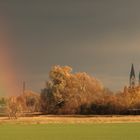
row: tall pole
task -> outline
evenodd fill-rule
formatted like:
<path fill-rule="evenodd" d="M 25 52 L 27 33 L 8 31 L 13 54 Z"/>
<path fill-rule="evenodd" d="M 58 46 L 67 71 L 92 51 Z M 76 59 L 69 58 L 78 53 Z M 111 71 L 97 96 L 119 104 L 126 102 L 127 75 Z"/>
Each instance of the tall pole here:
<path fill-rule="evenodd" d="M 140 85 L 140 71 L 139 73 L 139 87 Z"/>
<path fill-rule="evenodd" d="M 26 82 L 24 80 L 23 82 L 23 94 L 25 94 L 26 86 Z"/>

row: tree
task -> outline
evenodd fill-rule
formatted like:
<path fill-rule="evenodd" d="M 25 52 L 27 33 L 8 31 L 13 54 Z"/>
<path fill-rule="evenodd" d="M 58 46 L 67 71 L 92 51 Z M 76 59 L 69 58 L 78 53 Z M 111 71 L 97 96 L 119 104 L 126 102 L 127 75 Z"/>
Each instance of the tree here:
<path fill-rule="evenodd" d="M 62 67 L 60 66 L 54 66 L 51 70 L 49 75 L 50 79 L 47 83 L 46 89 L 42 90 L 41 99 L 43 101 L 43 105 L 47 105 L 46 110 L 47 108 L 51 109 L 47 112 L 51 113 L 70 114 L 80 113 L 80 106 L 83 104 L 90 104 L 93 102 L 96 95 L 97 93 L 102 91 L 103 87 L 101 83 L 99 81 L 85 73 L 77 73 L 73 74 L 72 72 L 72 68 L 71 68 L 67 66 Z"/>
<path fill-rule="evenodd" d="M 21 106 L 18 104 L 17 99 L 17 98 L 13 96 L 13 97 L 8 98 L 7 103 L 7 112 L 10 120 L 11 119 L 17 119 L 18 116 L 21 111 Z"/>

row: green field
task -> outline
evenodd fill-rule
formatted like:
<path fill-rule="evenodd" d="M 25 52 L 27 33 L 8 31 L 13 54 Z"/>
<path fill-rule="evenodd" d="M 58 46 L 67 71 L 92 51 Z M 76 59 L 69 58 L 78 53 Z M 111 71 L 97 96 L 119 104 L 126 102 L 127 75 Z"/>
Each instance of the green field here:
<path fill-rule="evenodd" d="M 8 124 L 0 125 L 0 140 L 140 140 L 140 123 L 130 123 L 126 124 L 38 124 L 32 125 Z"/>

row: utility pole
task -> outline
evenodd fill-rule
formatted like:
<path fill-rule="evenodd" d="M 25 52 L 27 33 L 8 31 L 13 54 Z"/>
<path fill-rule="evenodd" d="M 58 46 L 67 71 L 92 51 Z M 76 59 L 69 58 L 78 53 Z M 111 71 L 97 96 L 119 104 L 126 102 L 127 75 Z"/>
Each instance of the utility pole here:
<path fill-rule="evenodd" d="M 26 86 L 26 82 L 24 80 L 23 82 L 23 94 L 25 94 Z"/>

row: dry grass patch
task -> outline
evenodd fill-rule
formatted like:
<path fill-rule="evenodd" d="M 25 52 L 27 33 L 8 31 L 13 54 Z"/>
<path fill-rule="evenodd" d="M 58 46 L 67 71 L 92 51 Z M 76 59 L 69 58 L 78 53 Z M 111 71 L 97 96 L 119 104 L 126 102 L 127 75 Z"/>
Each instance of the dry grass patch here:
<path fill-rule="evenodd" d="M 62 116 L 49 115 L 45 116 L 41 115 L 43 116 L 25 117 L 21 117 L 15 120 L 10 120 L 6 117 L 0 117 L 0 124 L 6 123 L 23 124 L 42 124 L 59 123 L 70 124 L 77 123 L 120 123 L 124 122 L 122 123 L 133 122 L 140 122 L 140 116 L 79 116 L 81 115 L 75 116 L 64 116 L 60 115 Z"/>

